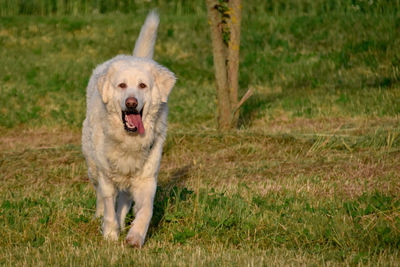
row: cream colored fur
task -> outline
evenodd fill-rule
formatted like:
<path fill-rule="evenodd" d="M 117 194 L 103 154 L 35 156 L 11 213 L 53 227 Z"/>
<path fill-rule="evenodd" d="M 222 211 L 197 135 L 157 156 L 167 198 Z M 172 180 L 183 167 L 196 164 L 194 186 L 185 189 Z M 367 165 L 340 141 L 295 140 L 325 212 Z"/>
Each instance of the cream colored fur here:
<path fill-rule="evenodd" d="M 151 59 L 153 54 L 159 17 L 155 12 L 150 12 L 142 28 L 134 50 L 134 56 L 120 55 L 96 67 L 90 79 L 87 89 L 87 112 L 82 131 L 82 150 L 87 162 L 89 178 L 94 185 L 97 197 L 96 216 L 103 216 L 102 232 L 106 239 L 117 240 L 119 235 L 119 231 L 124 228 L 125 217 L 133 201 L 135 202 L 134 210 L 135 216 L 126 239 L 129 244 L 136 247 L 142 247 L 152 215 L 153 204 L 163 144 L 166 136 L 168 107 L 166 103 L 170 92 L 175 83 L 175 78 L 174 74 Z M 143 110 L 142 120 L 145 131 L 143 135 L 126 131 L 121 117 L 127 97 L 136 97 L 138 104 L 138 110 Z M 128 88 L 122 89 L 118 86 L 124 82 Z M 140 83 L 147 84 L 145 89 L 138 87 Z"/>

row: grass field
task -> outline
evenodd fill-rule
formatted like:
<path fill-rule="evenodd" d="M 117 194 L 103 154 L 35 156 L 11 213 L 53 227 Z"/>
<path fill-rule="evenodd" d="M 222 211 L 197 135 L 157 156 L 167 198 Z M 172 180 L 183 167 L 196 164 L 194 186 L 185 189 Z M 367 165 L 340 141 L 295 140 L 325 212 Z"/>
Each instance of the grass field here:
<path fill-rule="evenodd" d="M 95 219 L 95 193 L 87 178 L 87 170 L 80 148 L 80 131 L 85 112 L 85 90 L 92 68 L 119 53 L 130 54 L 148 8 L 145 3 L 126 13 L 112 11 L 113 6 L 99 8 L 92 12 L 88 3 L 84 13 L 75 13 L 74 8 L 48 9 L 44 0 L 42 8 L 12 6 L 11 1 L 0 1 L 0 173 L 0 265 L 73 266 L 90 265 L 205 266 L 345 265 L 400 266 L 400 8 L 399 1 L 294 1 L 287 5 L 278 0 L 244 5 L 241 50 L 240 95 L 252 87 L 256 92 L 242 107 L 238 130 L 221 133 L 216 131 L 214 78 L 207 16 L 203 5 L 157 1 L 162 19 L 154 58 L 177 74 L 178 81 L 170 98 L 169 128 L 161 166 L 155 211 L 144 248 L 139 250 L 124 245 L 125 230 L 117 243 L 103 241 L 100 231 L 100 221 Z"/>

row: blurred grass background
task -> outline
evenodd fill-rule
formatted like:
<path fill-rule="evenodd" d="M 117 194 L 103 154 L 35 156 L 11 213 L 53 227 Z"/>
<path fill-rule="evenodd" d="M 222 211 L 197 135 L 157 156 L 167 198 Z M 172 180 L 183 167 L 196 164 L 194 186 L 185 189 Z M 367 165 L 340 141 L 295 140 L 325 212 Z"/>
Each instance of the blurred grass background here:
<path fill-rule="evenodd" d="M 181 0 L 170 1 L 166 0 L 80 0 L 18 0 L 14 1 L 10 0 L 1 0 L 0 5 L 1 15 L 40 15 L 44 16 L 49 15 L 73 15 L 100 14 L 113 12 L 130 13 L 146 13 L 150 6 L 154 6 L 164 11 L 178 15 L 199 14 L 206 12 L 204 5 L 204 1 L 198 0 L 189 1 Z M 367 14 L 381 14 L 390 13 L 395 14 L 400 8 L 400 0 L 342 0 L 338 1 L 330 0 L 291 0 L 287 1 L 283 0 L 272 0 L 268 1 L 258 0 L 254 0 L 250 2 L 243 2 L 244 9 L 253 12 L 262 14 L 277 15 L 292 13 L 293 14 L 318 14 L 326 12 L 345 12 L 350 13 L 357 11 Z"/>
<path fill-rule="evenodd" d="M 204 1 L 1 1 L 0 42 L 3 48 L 0 53 L 0 57 L 3 63 L 0 67 L 2 84 L 0 100 L 2 104 L 0 115 L 0 125 L 9 128 L 18 125 L 66 125 L 79 127 L 84 117 L 84 90 L 93 67 L 105 60 L 119 53 L 130 54 L 142 22 L 149 9 L 153 7 L 160 9 L 162 22 L 154 58 L 175 72 L 179 80 L 171 99 L 171 123 L 178 122 L 183 126 L 215 127 L 215 98 L 212 59 Z M 241 114 L 241 126 L 250 125 L 258 120 L 262 121 L 277 117 L 293 117 L 392 116 L 399 113 L 399 94 L 400 36 L 399 1 L 252 1 L 243 5 L 243 28 L 241 48 L 240 89 L 242 94 L 250 87 L 256 88 L 256 94 L 243 106 Z"/>
<path fill-rule="evenodd" d="M 399 172 L 400 140 L 400 0 L 363 1 L 359 0 L 243 1 L 240 79 L 240 95 L 250 87 L 256 92 L 241 108 L 239 130 L 226 133 L 215 132 L 215 92 L 212 53 L 204 1 L 78 1 L 56 0 L 46 1 L 0 0 L 0 227 L 0 265 L 192 265 L 354 265 L 398 266 L 400 259 L 400 176 Z M 85 115 L 85 89 L 94 66 L 118 54 L 130 54 L 146 14 L 156 7 L 162 16 L 154 59 L 177 73 L 178 81 L 169 100 L 169 128 L 161 166 L 155 211 L 145 247 L 140 251 L 130 249 L 122 243 L 114 244 L 101 241 L 100 221 L 94 220 L 95 194 L 87 178 L 87 169 L 80 151 L 80 128 Z M 128 225 L 133 219 L 132 215 L 127 220 Z"/>

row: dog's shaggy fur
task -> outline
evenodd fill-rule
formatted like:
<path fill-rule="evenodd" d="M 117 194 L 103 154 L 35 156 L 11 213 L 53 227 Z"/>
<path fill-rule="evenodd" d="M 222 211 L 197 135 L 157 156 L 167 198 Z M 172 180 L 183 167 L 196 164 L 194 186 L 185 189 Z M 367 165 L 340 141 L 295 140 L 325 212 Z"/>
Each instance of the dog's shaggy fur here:
<path fill-rule="evenodd" d="M 103 216 L 102 231 L 106 239 L 117 240 L 121 229 L 123 229 L 126 215 L 134 201 L 135 218 L 128 233 L 126 239 L 129 244 L 136 247 L 142 247 L 152 215 L 154 197 L 163 144 L 165 140 L 168 108 L 166 103 L 170 92 L 175 84 L 175 78 L 174 74 L 151 59 L 153 55 L 159 18 L 155 12 L 151 12 L 143 25 L 132 56 L 126 55 L 120 55 L 96 67 L 90 79 L 87 89 L 87 112 L 82 131 L 82 149 L 88 165 L 88 174 L 96 190 L 97 197 L 96 216 Z"/>

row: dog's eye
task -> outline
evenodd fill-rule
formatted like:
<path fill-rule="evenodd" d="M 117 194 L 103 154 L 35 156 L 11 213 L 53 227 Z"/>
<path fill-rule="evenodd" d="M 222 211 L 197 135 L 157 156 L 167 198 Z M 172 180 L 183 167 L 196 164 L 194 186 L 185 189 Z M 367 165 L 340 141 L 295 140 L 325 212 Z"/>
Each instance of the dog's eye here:
<path fill-rule="evenodd" d="M 127 84 L 125 83 L 121 83 L 117 86 L 120 87 L 122 89 L 123 89 L 127 88 Z"/>
<path fill-rule="evenodd" d="M 139 85 L 139 88 L 143 89 L 147 87 L 148 86 L 144 83 L 139 83 L 138 87 Z"/>

